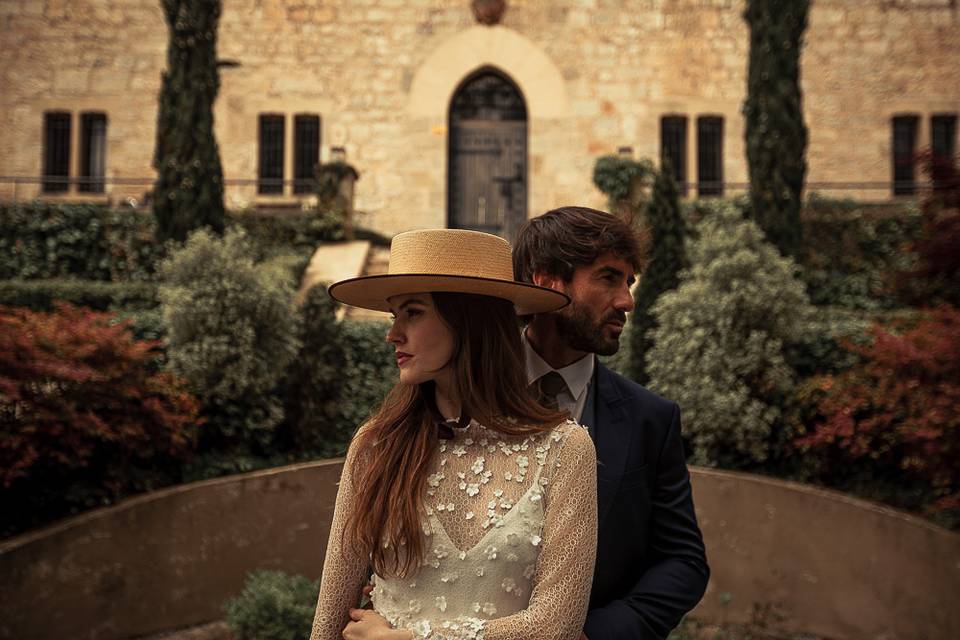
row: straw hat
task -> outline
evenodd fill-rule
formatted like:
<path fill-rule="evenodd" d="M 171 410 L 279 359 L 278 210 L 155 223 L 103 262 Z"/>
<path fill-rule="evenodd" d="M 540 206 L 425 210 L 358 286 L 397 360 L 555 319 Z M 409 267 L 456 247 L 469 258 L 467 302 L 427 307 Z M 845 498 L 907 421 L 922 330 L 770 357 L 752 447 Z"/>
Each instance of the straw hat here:
<path fill-rule="evenodd" d="M 514 280 L 510 245 L 505 239 L 486 233 L 457 229 L 432 229 L 406 232 L 395 236 L 391 244 L 388 274 L 358 277 L 339 281 L 329 287 L 329 294 L 336 300 L 353 306 L 380 311 L 391 311 L 387 299 L 395 295 L 428 292 L 453 292 L 477 294 L 502 298 L 514 303 L 518 316 L 558 310 L 570 301 L 566 295 L 554 290 Z"/>

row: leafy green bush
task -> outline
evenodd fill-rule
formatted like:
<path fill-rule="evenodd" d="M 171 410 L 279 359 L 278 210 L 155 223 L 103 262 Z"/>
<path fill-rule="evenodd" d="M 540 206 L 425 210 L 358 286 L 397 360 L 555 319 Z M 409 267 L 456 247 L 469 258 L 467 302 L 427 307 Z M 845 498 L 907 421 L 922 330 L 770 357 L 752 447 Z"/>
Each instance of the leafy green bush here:
<path fill-rule="evenodd" d="M 55 301 L 64 301 L 80 306 L 101 310 L 121 308 L 135 310 L 144 310 L 157 306 L 157 285 L 146 282 L 107 282 L 73 279 L 48 279 L 44 280 L 0 280 L 0 304 L 19 307 L 25 307 L 40 311 L 53 310 Z"/>
<path fill-rule="evenodd" d="M 388 391 L 399 381 L 393 347 L 385 341 L 385 335 L 389 327 L 386 323 L 375 321 L 343 321 L 340 328 L 345 360 L 340 405 L 336 421 L 337 435 L 329 441 L 326 455 L 343 455 L 350 438 L 357 429 L 379 405 Z"/>
<path fill-rule="evenodd" d="M 314 451 L 323 457 L 341 455 L 339 448 L 343 440 L 337 419 L 342 399 L 343 378 L 350 373 L 344 371 L 345 357 L 340 328 L 335 316 L 336 304 L 329 296 L 324 286 L 316 285 L 309 290 L 301 307 L 300 352 L 289 368 L 286 401 L 286 420 L 292 442 L 297 449 Z"/>
<path fill-rule="evenodd" d="M 660 171 L 656 175 L 651 199 L 645 209 L 645 223 L 649 229 L 651 252 L 648 264 L 641 275 L 635 298 L 635 303 L 631 321 L 634 330 L 627 337 L 630 354 L 630 377 L 640 384 L 646 384 L 649 378 L 645 365 L 644 355 L 651 347 L 649 334 L 656 324 L 650 309 L 664 292 L 675 289 L 679 280 L 679 273 L 686 265 L 684 221 L 679 207 L 677 187 L 669 171 Z"/>
<path fill-rule="evenodd" d="M 276 390 L 285 370 L 297 351 L 296 323 L 292 305 L 292 291 L 288 277 L 279 270 L 256 266 L 250 256 L 250 247 L 242 231 L 232 230 L 221 239 L 202 229 L 190 236 L 185 246 L 162 264 L 160 295 L 168 338 L 169 369 L 187 380 L 196 394 L 203 400 L 207 424 L 201 436 L 201 448 L 226 450 L 238 446 L 269 452 L 275 427 L 284 419 L 282 402 Z"/>
<path fill-rule="evenodd" d="M 0 204 L 0 279 L 40 279 L 70 277 L 106 281 L 147 280 L 151 278 L 156 262 L 166 249 L 154 241 L 154 224 L 151 215 L 132 210 L 112 210 L 100 205 L 37 203 Z"/>
<path fill-rule="evenodd" d="M 921 233 L 920 211 L 913 207 L 890 209 L 867 208 L 850 201 L 827 200 L 813 195 L 810 199 L 804 218 L 804 241 L 800 258 L 802 266 L 801 277 L 806 284 L 812 304 L 863 310 L 891 309 L 900 305 L 891 284 L 893 274 L 910 268 L 916 258 L 906 249 Z"/>
<path fill-rule="evenodd" d="M 617 204 L 628 201 L 637 182 L 651 179 L 655 173 L 653 163 L 646 158 L 636 162 L 631 158 L 614 155 L 607 155 L 597 159 L 594 166 L 593 179 L 595 186 L 608 197 L 611 210 L 617 209 Z M 639 204 L 634 201 L 633 205 Z"/>
<path fill-rule="evenodd" d="M 228 227 L 240 227 L 244 230 L 258 258 L 270 257 L 280 252 L 296 252 L 309 256 L 321 243 L 343 239 L 343 217 L 335 211 L 318 210 L 314 209 L 309 211 L 277 212 L 251 210 L 231 213 L 227 220 Z"/>
<path fill-rule="evenodd" d="M 229 601 L 225 607 L 226 619 L 237 640 L 308 640 L 319 595 L 319 581 L 312 582 L 306 577 L 288 574 L 278 571 L 255 571 L 250 573 L 241 595 Z"/>
<path fill-rule="evenodd" d="M 783 432 L 783 409 L 793 390 L 794 374 L 784 356 L 784 346 L 800 335 L 811 312 L 802 284 L 794 278 L 795 265 L 765 241 L 762 231 L 733 205 L 721 205 L 697 225 L 697 238 L 689 248 L 690 269 L 683 271 L 678 289 L 663 294 L 653 310 L 658 326 L 651 334 L 654 346 L 646 355 L 652 389 L 678 402 L 684 413 L 685 432 L 692 446 L 692 461 L 698 464 L 745 468 L 764 462 L 791 438 Z"/>

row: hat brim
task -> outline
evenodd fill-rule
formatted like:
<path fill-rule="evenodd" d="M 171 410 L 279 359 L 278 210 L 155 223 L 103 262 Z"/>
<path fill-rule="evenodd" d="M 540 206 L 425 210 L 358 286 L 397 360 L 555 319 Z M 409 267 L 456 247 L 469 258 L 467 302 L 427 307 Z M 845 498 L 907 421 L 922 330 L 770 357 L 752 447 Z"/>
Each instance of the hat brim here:
<path fill-rule="evenodd" d="M 445 292 L 468 293 L 502 298 L 513 302 L 517 315 L 529 315 L 554 311 L 566 306 L 570 301 L 569 297 L 560 292 L 528 283 L 467 276 L 451 276 L 431 274 L 384 274 L 352 278 L 335 283 L 328 288 L 329 296 L 338 301 L 352 306 L 379 311 L 390 312 L 389 298 L 397 295 L 432 292 Z"/>

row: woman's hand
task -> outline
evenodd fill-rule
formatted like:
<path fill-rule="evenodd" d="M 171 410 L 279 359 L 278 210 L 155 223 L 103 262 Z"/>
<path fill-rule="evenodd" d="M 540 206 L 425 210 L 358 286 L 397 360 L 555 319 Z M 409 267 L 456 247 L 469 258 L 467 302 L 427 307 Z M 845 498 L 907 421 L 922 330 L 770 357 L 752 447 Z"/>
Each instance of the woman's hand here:
<path fill-rule="evenodd" d="M 412 640 L 412 633 L 408 631 L 393 629 L 387 620 L 372 610 L 354 608 L 349 611 L 351 620 L 342 632 L 344 640 Z"/>

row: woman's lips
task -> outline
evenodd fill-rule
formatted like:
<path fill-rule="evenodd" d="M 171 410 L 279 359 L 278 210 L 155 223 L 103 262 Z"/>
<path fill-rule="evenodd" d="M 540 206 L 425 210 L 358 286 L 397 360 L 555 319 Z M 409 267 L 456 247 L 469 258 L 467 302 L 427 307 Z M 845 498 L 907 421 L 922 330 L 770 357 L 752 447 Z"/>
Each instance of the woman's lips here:
<path fill-rule="evenodd" d="M 404 363 L 411 359 L 412 355 L 407 353 L 401 352 L 396 352 L 396 358 L 398 367 L 402 367 Z"/>

